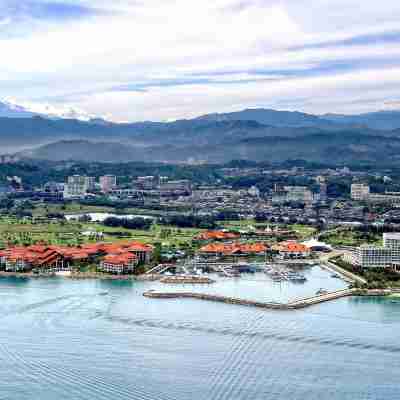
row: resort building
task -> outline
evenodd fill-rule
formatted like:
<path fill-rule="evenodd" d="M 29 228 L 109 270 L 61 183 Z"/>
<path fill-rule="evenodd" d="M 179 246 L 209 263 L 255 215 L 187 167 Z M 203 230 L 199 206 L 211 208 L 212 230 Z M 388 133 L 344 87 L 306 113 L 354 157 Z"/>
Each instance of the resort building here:
<path fill-rule="evenodd" d="M 199 249 L 199 253 L 203 255 L 210 256 L 237 256 L 241 255 L 245 256 L 252 255 L 265 255 L 268 250 L 268 247 L 262 243 L 256 243 L 252 244 L 248 243 L 211 243 Z"/>
<path fill-rule="evenodd" d="M 119 254 L 109 255 L 105 256 L 102 262 L 100 263 L 99 270 L 103 272 L 115 274 L 127 274 L 132 273 L 138 264 L 138 258 L 134 254 L 128 253 L 123 254 Z"/>
<path fill-rule="evenodd" d="M 392 268 L 399 269 L 400 265 L 400 233 L 383 233 L 383 247 L 381 246 L 362 245 L 354 251 L 345 253 L 343 257 L 344 261 L 363 268 Z"/>
<path fill-rule="evenodd" d="M 99 264 L 100 271 L 116 273 L 126 273 L 133 272 L 134 268 L 140 263 L 148 263 L 151 259 L 153 251 L 153 247 L 139 242 L 128 242 L 121 244 L 113 244 L 101 243 L 89 244 L 77 247 L 33 245 L 25 247 L 21 246 L 8 248 L 4 250 L 0 251 L 0 267 L 9 272 L 27 272 L 35 269 L 55 271 L 66 270 L 71 270 L 74 266 L 78 266 L 93 263 Z"/>
<path fill-rule="evenodd" d="M 240 236 L 240 234 L 236 233 L 221 231 L 206 231 L 201 233 L 194 237 L 194 240 L 199 241 L 222 241 L 238 239 Z"/>
<path fill-rule="evenodd" d="M 301 258 L 306 258 L 311 254 L 311 250 L 306 245 L 292 241 L 288 241 L 286 242 L 282 242 L 277 245 L 273 246 L 272 249 L 278 252 L 280 256 L 286 259 Z"/>

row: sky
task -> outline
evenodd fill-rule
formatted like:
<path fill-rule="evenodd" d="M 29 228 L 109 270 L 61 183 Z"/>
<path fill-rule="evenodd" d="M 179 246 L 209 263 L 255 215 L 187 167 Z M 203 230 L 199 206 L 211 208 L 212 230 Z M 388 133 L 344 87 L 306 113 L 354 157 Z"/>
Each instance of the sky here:
<path fill-rule="evenodd" d="M 193 117 L 207 113 L 232 111 L 258 107 L 301 111 L 319 114 L 332 112 L 349 114 L 380 110 L 400 109 L 400 0 L 394 0 L 182 0 L 0 0 L 0 98 L 33 107 L 69 108 L 117 121 L 170 120 Z"/>

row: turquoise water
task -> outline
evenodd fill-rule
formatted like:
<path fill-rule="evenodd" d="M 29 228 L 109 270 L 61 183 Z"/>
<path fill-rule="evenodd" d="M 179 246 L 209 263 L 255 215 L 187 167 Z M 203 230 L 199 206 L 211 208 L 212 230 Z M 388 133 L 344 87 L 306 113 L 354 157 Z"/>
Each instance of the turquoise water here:
<path fill-rule="evenodd" d="M 399 399 L 400 349 L 399 335 L 400 321 L 400 305 L 385 299 L 367 298 L 348 298 L 296 311 L 267 311 L 239 306 L 190 300 L 160 300 L 143 298 L 143 291 L 151 289 L 172 289 L 157 282 L 72 281 L 67 279 L 14 279 L 0 279 L 0 399 L 78 399 L 202 400 L 293 399 L 343 400 L 350 399 Z M 225 279 L 211 286 L 188 286 L 183 289 L 279 301 L 310 295 L 318 288 L 337 289 L 344 287 L 340 280 L 330 278 L 329 273 L 316 268 L 306 272 L 309 279 L 305 285 L 275 284 L 262 275 L 250 275 L 239 280 Z"/>

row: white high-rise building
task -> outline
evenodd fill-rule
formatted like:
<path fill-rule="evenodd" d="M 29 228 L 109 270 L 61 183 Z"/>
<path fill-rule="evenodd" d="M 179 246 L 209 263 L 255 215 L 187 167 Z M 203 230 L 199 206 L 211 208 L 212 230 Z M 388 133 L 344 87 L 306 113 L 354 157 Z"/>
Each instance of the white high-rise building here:
<path fill-rule="evenodd" d="M 351 185 L 351 198 L 358 201 L 367 200 L 370 194 L 370 186 L 362 183 L 356 183 Z"/>
<path fill-rule="evenodd" d="M 400 265 L 400 233 L 383 233 L 383 247 L 378 246 L 364 245 L 359 247 L 353 252 L 345 253 L 344 260 L 352 264 L 360 266 L 363 268 L 387 268 L 389 267 L 397 269 Z"/>
<path fill-rule="evenodd" d="M 396 249 L 400 249 L 400 233 L 396 232 L 392 233 L 384 233 L 383 236 L 383 245 L 385 248 Z"/>
<path fill-rule="evenodd" d="M 78 198 L 86 196 L 87 192 L 92 189 L 93 189 L 94 185 L 94 178 L 86 176 L 78 175 L 68 176 L 67 182 L 64 186 L 64 198 Z"/>

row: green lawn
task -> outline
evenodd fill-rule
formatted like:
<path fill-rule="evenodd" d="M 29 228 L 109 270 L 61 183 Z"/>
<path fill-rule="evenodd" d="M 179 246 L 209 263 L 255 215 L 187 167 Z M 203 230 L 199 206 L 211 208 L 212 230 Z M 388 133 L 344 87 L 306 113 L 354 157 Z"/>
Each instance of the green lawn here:
<path fill-rule="evenodd" d="M 249 220 L 231 221 L 222 222 L 222 226 L 227 229 L 246 230 L 250 230 L 254 228 L 258 229 L 263 228 L 267 226 L 273 227 L 278 224 L 271 224 L 264 222 L 257 222 L 252 219 L 247 219 Z M 277 225 L 282 228 L 294 230 L 300 239 L 304 239 L 312 237 L 316 233 L 316 229 L 310 226 L 298 224 L 291 225 L 285 226 L 287 225 Z"/>
<path fill-rule="evenodd" d="M 32 216 L 44 216 L 48 213 L 76 214 L 92 213 L 99 212 L 115 212 L 114 208 L 110 207 L 96 206 L 91 206 L 81 205 L 77 203 L 72 203 L 63 205 L 61 204 L 49 204 L 51 203 L 43 205 L 41 204 L 35 207 L 32 211 Z"/>
<path fill-rule="evenodd" d="M 321 240 L 322 240 L 332 245 L 353 246 L 357 247 L 363 244 L 380 245 L 382 244 L 382 234 L 363 233 L 346 229 L 342 229 L 331 233 L 327 233 L 321 236 Z"/>
<path fill-rule="evenodd" d="M 4 247 L 7 243 L 19 245 L 26 245 L 41 242 L 48 244 L 67 245 L 76 245 L 86 243 L 94 242 L 95 239 L 79 234 L 85 231 L 103 232 L 104 236 L 102 240 L 109 242 L 115 242 L 127 240 L 136 240 L 148 243 L 162 243 L 166 246 L 175 248 L 186 247 L 191 244 L 193 236 L 197 235 L 202 230 L 187 228 L 179 228 L 166 226 L 154 225 L 147 231 L 143 230 L 133 230 L 120 227 L 107 227 L 98 223 L 81 223 L 76 221 L 50 222 L 43 222 L 35 223 L 27 219 L 19 219 L 8 217 L 0 217 L 0 242 Z"/>

